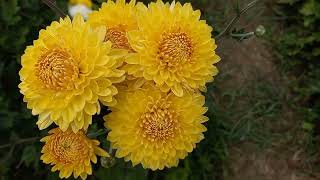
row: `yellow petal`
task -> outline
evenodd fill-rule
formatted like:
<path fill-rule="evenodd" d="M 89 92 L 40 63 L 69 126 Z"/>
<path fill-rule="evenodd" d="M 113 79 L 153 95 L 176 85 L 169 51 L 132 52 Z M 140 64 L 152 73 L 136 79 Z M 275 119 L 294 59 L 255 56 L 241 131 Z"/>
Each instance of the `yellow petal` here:
<path fill-rule="evenodd" d="M 103 157 L 110 157 L 110 155 L 104 150 L 98 147 L 95 147 L 95 154 L 96 154 Z"/>
<path fill-rule="evenodd" d="M 171 88 L 172 91 L 176 96 L 181 97 L 182 97 L 184 92 L 183 91 L 182 87 L 180 85 L 176 85 L 172 87 Z"/>
<path fill-rule="evenodd" d="M 92 115 L 96 114 L 97 110 L 97 108 L 95 104 L 87 103 L 86 104 L 84 109 L 87 114 Z"/>

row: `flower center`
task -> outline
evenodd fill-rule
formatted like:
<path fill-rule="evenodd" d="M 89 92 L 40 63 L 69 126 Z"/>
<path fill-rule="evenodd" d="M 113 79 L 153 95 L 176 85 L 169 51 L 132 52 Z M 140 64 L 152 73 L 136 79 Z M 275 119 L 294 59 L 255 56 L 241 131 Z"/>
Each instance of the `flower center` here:
<path fill-rule="evenodd" d="M 112 42 L 112 48 L 125 49 L 130 51 L 133 52 L 133 50 L 130 45 L 127 38 L 126 33 L 125 27 L 123 25 L 119 25 L 107 29 L 106 35 L 105 37 L 105 41 L 109 41 L 108 40 Z"/>
<path fill-rule="evenodd" d="M 192 42 L 190 38 L 188 37 L 186 33 L 180 32 L 172 32 L 170 33 L 165 33 L 162 35 L 162 39 L 159 46 L 158 53 L 158 57 L 160 60 L 160 65 L 166 67 L 175 67 L 181 63 L 185 63 L 190 61 L 192 55 L 193 49 Z"/>
<path fill-rule="evenodd" d="M 175 132 L 178 128 L 178 121 L 177 117 L 178 117 L 177 113 L 171 108 L 171 102 L 166 100 L 167 99 L 161 99 L 154 102 L 150 102 L 147 106 L 145 110 L 145 113 L 141 115 L 140 120 L 140 127 L 142 128 L 143 136 L 144 137 L 151 141 L 159 140 L 161 141 L 166 140 L 170 138 L 174 138 Z"/>
<path fill-rule="evenodd" d="M 85 159 L 86 154 L 87 150 L 87 147 L 84 141 L 75 134 L 73 133 L 60 133 L 52 142 L 52 146 L 51 146 L 54 157 L 59 160 L 59 162 L 69 163 L 73 163 L 82 159 Z"/>
<path fill-rule="evenodd" d="M 40 56 L 36 65 L 36 72 L 35 70 L 36 75 L 43 83 L 45 87 L 50 89 L 57 90 L 68 90 L 73 88 L 73 83 L 78 77 L 79 73 L 79 69 L 76 63 L 69 53 L 64 50 L 54 49 L 55 50 L 48 51 L 44 53 Z"/>

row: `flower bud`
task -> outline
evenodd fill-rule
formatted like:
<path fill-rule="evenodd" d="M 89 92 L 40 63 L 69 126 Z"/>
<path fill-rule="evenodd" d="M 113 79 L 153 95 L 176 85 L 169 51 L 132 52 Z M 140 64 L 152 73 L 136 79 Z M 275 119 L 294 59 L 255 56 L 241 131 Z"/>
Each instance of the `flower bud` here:
<path fill-rule="evenodd" d="M 255 32 L 256 36 L 261 36 L 265 34 L 266 30 L 264 26 L 263 25 L 259 25 L 256 29 Z"/>
<path fill-rule="evenodd" d="M 116 163 L 116 162 L 115 158 L 111 157 L 101 157 L 100 162 L 102 167 L 107 168 L 113 167 Z"/>

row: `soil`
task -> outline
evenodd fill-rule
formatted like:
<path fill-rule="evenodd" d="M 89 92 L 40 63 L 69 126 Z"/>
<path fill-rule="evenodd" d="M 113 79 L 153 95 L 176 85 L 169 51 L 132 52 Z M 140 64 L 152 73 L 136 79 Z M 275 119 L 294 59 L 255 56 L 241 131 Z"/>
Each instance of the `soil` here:
<path fill-rule="evenodd" d="M 231 169 L 227 174 L 225 180 L 313 180 L 320 179 L 320 176 L 312 172 L 309 164 L 305 158 L 306 154 L 302 148 L 301 141 L 305 138 L 305 134 L 301 129 L 302 118 L 292 109 L 286 106 L 281 109 L 281 116 L 277 119 L 269 123 L 269 127 L 273 133 L 283 134 L 283 137 L 278 138 L 274 138 L 269 146 L 262 148 L 253 142 L 247 141 L 238 142 L 230 145 L 229 158 Z M 219 87 L 228 89 L 232 88 L 236 89 L 243 86 L 247 83 L 262 80 L 270 82 L 276 87 L 283 91 L 288 92 L 287 98 L 291 98 L 287 83 L 285 77 L 281 75 L 276 67 L 277 59 L 273 56 L 272 51 L 269 45 L 261 39 L 254 37 L 242 42 L 237 42 L 236 40 L 224 38 L 219 40 L 218 45 L 219 47 L 218 52 L 222 59 L 218 65 L 220 70 L 221 74 L 228 74 L 230 77 L 223 82 L 219 82 Z M 242 102 L 248 98 L 243 97 Z"/>

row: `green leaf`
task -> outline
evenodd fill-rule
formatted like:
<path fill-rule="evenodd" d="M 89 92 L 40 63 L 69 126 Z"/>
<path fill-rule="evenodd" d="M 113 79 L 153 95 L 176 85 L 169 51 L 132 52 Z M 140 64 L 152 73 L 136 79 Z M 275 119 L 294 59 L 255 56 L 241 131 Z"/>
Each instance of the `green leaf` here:
<path fill-rule="evenodd" d="M 307 16 L 315 15 L 316 17 L 320 17 L 320 2 L 318 1 L 313 0 L 309 0 L 305 2 L 299 12 L 304 15 Z"/>
<path fill-rule="evenodd" d="M 110 168 L 106 168 L 100 167 L 95 173 L 97 179 L 104 179 L 107 177 L 112 177 L 112 180 L 146 180 L 147 178 L 147 173 L 148 171 L 142 168 L 140 165 L 133 167 L 129 164 L 122 161 L 119 161 L 116 165 Z"/>
<path fill-rule="evenodd" d="M 28 167 L 38 159 L 37 152 L 35 146 L 29 145 L 31 146 L 26 146 L 23 151 L 21 159 L 22 162 Z"/>
<path fill-rule="evenodd" d="M 303 125 L 303 129 L 310 131 L 313 129 L 314 125 L 310 123 L 306 122 L 304 122 Z"/>

